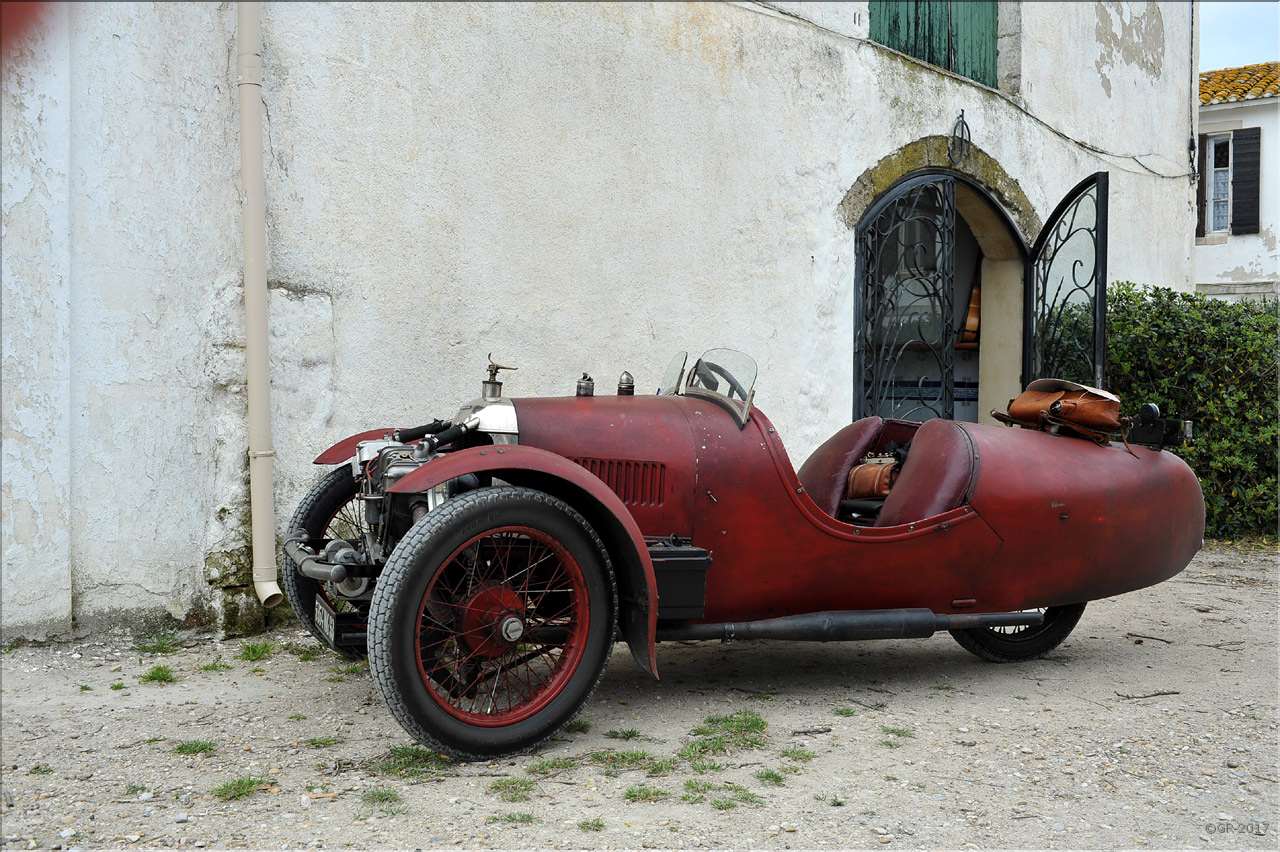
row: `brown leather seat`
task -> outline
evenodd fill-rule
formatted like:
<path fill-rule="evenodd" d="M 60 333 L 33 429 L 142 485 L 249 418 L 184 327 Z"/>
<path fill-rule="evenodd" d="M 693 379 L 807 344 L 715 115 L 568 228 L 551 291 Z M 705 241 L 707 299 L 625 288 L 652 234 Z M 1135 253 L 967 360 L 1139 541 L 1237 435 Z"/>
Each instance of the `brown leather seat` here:
<path fill-rule="evenodd" d="M 953 421 L 937 419 L 923 423 L 915 434 L 908 456 L 874 525 L 879 528 L 918 521 L 957 508 L 968 500 L 976 478 L 978 463 L 976 446 L 966 430 Z"/>
<path fill-rule="evenodd" d="M 859 420 L 843 428 L 816 449 L 797 472 L 798 478 L 805 491 L 823 511 L 835 517 L 840 501 L 844 498 L 850 470 L 875 447 L 884 426 L 884 420 L 878 416 L 870 416 Z"/>

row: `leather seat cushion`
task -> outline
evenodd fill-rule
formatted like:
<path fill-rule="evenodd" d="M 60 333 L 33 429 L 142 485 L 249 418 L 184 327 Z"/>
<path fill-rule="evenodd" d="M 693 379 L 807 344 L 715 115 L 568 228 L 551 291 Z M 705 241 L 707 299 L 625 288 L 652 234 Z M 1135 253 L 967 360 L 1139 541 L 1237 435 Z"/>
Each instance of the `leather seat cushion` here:
<path fill-rule="evenodd" d="M 906 460 L 875 523 L 877 527 L 893 526 L 918 521 L 957 508 L 967 500 L 976 475 L 977 463 L 976 447 L 967 431 L 952 420 L 933 419 L 922 424 L 916 433 Z"/>
<path fill-rule="evenodd" d="M 853 467 L 875 447 L 884 425 L 884 420 L 878 415 L 861 419 L 843 428 L 817 448 L 804 463 L 797 473 L 800 482 L 809 496 L 826 513 L 835 516 L 841 500 L 845 495 L 849 474 Z"/>

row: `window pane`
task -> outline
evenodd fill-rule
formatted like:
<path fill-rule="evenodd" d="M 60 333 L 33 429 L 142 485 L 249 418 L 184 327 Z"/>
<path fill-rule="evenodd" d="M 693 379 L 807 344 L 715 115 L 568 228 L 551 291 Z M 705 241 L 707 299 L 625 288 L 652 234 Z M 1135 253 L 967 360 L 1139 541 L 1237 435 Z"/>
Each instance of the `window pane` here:
<path fill-rule="evenodd" d="M 1229 171 L 1225 170 L 1216 170 L 1213 172 L 1212 191 L 1212 198 L 1216 200 L 1227 198 L 1229 185 Z"/>
<path fill-rule="evenodd" d="M 1227 230 L 1228 224 L 1228 203 L 1225 199 L 1213 202 L 1213 219 L 1212 230 L 1217 231 Z"/>
<path fill-rule="evenodd" d="M 1213 149 L 1213 168 L 1227 168 L 1230 164 L 1230 145 L 1229 140 L 1216 140 Z"/>

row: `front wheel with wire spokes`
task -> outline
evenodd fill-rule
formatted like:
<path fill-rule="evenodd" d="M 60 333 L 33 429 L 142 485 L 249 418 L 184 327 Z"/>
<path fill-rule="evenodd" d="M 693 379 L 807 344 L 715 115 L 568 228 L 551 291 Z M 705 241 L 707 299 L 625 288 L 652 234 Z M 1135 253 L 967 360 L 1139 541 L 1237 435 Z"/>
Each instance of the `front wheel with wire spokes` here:
<path fill-rule="evenodd" d="M 538 491 L 497 486 L 463 494 L 427 515 L 408 532 L 393 551 L 374 591 L 369 620 L 370 668 L 385 703 L 407 732 L 427 746 L 462 759 L 478 759 L 525 750 L 549 738 L 578 712 L 598 683 L 611 652 L 616 614 L 616 591 L 608 557 L 596 533 L 580 514 L 562 501 Z"/>
<path fill-rule="evenodd" d="M 1042 608 L 1043 620 L 1039 625 L 974 628 L 949 631 L 953 638 L 964 648 L 982 659 L 994 662 L 1018 662 L 1043 657 L 1063 642 L 1074 629 L 1086 607 L 1086 603 Z"/>

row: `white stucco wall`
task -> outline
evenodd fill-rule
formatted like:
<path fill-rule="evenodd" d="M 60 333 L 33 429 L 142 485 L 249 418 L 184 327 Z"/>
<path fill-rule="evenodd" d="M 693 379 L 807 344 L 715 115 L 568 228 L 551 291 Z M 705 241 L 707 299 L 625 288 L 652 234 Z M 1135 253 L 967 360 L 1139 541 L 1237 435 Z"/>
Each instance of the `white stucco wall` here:
<path fill-rule="evenodd" d="M 1280 182 L 1277 178 L 1277 165 L 1280 161 L 1280 100 L 1272 99 L 1205 106 L 1199 108 L 1199 133 L 1212 134 L 1253 127 L 1260 128 L 1260 155 L 1259 234 L 1210 234 L 1196 240 L 1195 279 L 1201 292 L 1229 299 L 1280 296 L 1280 248 L 1277 244 L 1280 227 Z"/>
<path fill-rule="evenodd" d="M 1000 94 L 867 43 L 867 4 L 345 5 L 265 3 L 264 14 L 270 304 L 278 527 L 316 474 L 308 461 L 332 440 L 361 429 L 447 416 L 477 391 L 486 355 L 521 368 L 507 377 L 509 396 L 568 393 L 583 369 L 606 391 L 626 368 L 650 391 L 673 349 L 737 345 L 761 363 L 757 401 L 780 428 L 796 463 L 850 417 L 854 264 L 852 232 L 836 210 L 852 185 L 877 162 L 924 136 L 947 134 L 963 108 L 975 142 L 1017 182 L 1042 221 L 1069 187 L 1098 169 L 1112 172 L 1111 276 L 1189 288 L 1193 193 L 1185 155 L 1192 81 L 1190 20 L 1179 4 L 1031 4 L 1021 7 L 1021 33 L 1003 33 L 1004 69 L 1016 68 L 1015 89 Z M 214 598 L 209 585 L 243 547 L 245 451 L 233 5 L 72 5 L 4 66 L 4 631 L 36 631 L 119 611 L 192 613 Z M 1135 37 L 1152 43 L 1136 54 L 1126 46 Z"/>

